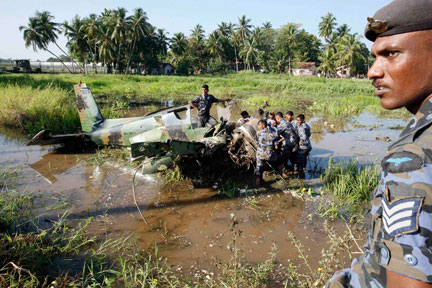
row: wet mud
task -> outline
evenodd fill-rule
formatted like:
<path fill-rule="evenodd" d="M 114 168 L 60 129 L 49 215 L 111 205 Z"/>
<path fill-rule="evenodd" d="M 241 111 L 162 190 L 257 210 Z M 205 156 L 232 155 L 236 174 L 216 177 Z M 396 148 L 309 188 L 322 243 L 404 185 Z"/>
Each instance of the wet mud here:
<path fill-rule="evenodd" d="M 238 222 L 237 228 L 241 233 L 237 241 L 241 253 L 242 261 L 250 263 L 262 262 L 270 258 L 269 253 L 273 244 L 279 247 L 278 262 L 287 266 L 290 262 L 299 263 L 298 252 L 288 239 L 288 232 L 292 231 L 307 250 L 311 263 L 317 267 L 322 249 L 327 246 L 325 239 L 324 220 L 316 216 L 316 203 L 312 200 L 303 201 L 290 194 L 297 181 L 291 181 L 281 185 L 269 186 L 252 195 L 245 194 L 231 199 L 221 194 L 219 190 L 210 187 L 198 188 L 189 180 L 176 181 L 168 183 L 157 175 L 144 175 L 137 173 L 135 188 L 137 202 L 149 225 L 142 220 L 134 203 L 132 189 L 132 178 L 135 172 L 132 168 L 108 162 L 98 165 L 91 161 L 84 161 L 95 156 L 95 151 L 84 151 L 80 153 L 72 153 L 53 147 L 25 146 L 27 139 L 19 135 L 11 135 L 9 131 L 0 131 L 0 163 L 1 167 L 20 166 L 24 175 L 19 183 L 19 189 L 25 193 L 44 195 L 36 212 L 41 226 L 47 225 L 45 220 L 56 218 L 67 210 L 70 218 L 75 219 L 91 216 L 95 218 L 90 227 L 90 234 L 102 237 L 118 237 L 132 234 L 142 249 L 152 250 L 157 245 L 160 257 L 167 257 L 169 263 L 188 269 L 214 269 L 216 261 L 228 261 L 233 257 L 232 246 L 233 235 L 230 229 L 234 219 Z M 306 185 L 318 190 L 320 186 L 319 175 L 327 165 L 327 161 L 331 157 L 338 161 L 355 157 L 362 163 L 375 163 L 384 156 L 386 148 L 401 132 L 390 128 L 405 123 L 395 119 L 380 119 L 365 113 L 354 119 L 326 119 L 305 115 L 312 128 L 312 150 L 309 161 Z M 340 232 L 345 230 L 344 221 L 334 221 L 330 225 Z M 388 136 L 390 142 L 377 140 Z"/>

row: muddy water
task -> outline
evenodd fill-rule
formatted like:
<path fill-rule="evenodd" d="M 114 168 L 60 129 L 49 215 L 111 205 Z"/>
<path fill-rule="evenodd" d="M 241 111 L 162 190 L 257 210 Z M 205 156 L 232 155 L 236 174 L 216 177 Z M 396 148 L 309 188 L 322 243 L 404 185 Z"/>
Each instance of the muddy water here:
<path fill-rule="evenodd" d="M 138 175 L 135 183 L 137 201 L 149 224 L 145 224 L 138 214 L 133 198 L 131 181 L 133 173 L 132 169 L 108 163 L 98 166 L 88 161 L 80 161 L 95 156 L 94 151 L 71 154 L 50 147 L 24 146 L 28 139 L 2 132 L 0 136 L 0 166 L 21 166 L 24 177 L 20 181 L 20 189 L 25 193 L 34 193 L 44 195 L 43 201 L 37 211 L 41 226 L 48 225 L 45 219 L 55 219 L 59 214 L 68 210 L 71 218 L 93 216 L 95 220 L 91 225 L 90 232 L 101 237 L 115 237 L 133 234 L 141 248 L 152 250 L 155 244 L 159 247 L 159 255 L 167 258 L 170 263 L 182 266 L 187 270 L 200 269 L 213 269 L 216 261 L 229 261 L 233 256 L 232 248 L 234 235 L 230 228 L 234 220 L 238 221 L 237 228 L 241 233 L 236 243 L 241 250 L 242 260 L 250 263 L 261 262 L 269 258 L 269 253 L 274 243 L 279 247 L 278 262 L 285 265 L 291 261 L 299 263 L 297 250 L 290 244 L 287 233 L 291 230 L 307 249 L 311 263 L 317 265 L 324 247 L 326 234 L 323 229 L 324 221 L 315 216 L 316 203 L 312 200 L 305 202 L 295 198 L 289 193 L 292 188 L 288 185 L 271 190 L 265 189 L 256 195 L 231 199 L 223 198 L 216 189 L 208 188 L 196 189 L 190 181 L 166 183 L 154 175 Z M 324 119 L 306 115 L 312 130 L 312 151 L 308 169 L 317 171 L 326 166 L 329 156 L 339 160 L 355 157 L 364 163 L 374 163 L 384 156 L 384 151 L 390 143 L 382 139 L 395 140 L 400 131 L 389 129 L 390 126 L 404 125 L 403 121 L 377 118 L 366 113 L 352 120 Z M 308 173 L 308 184 L 318 187 L 315 173 Z M 344 223 L 336 221 L 330 224 L 339 231 L 344 231 Z"/>

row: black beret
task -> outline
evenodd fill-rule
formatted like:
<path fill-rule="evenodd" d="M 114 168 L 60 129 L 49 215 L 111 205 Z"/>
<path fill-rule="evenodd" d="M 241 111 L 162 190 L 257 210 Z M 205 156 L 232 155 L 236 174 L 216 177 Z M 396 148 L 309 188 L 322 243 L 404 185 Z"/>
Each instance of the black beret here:
<path fill-rule="evenodd" d="M 411 32 L 432 29 L 432 0 L 393 0 L 391 3 L 377 11 L 372 18 L 368 18 L 368 23 L 365 30 L 365 37 L 371 41 L 375 41 L 377 37 L 394 35 Z"/>

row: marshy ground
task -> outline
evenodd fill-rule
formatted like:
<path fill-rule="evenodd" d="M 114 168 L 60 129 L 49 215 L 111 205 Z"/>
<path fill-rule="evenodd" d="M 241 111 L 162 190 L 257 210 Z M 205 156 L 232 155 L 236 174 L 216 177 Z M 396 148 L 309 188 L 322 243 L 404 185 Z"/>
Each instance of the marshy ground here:
<path fill-rule="evenodd" d="M 144 223 L 135 206 L 132 191 L 132 178 L 136 166 L 127 164 L 128 150 L 89 150 L 78 153 L 50 147 L 24 147 L 28 138 L 24 133 L 52 122 L 22 120 L 21 133 L 0 132 L 0 155 L 2 199 L 0 203 L 2 210 L 0 255 L 7 255 L 0 268 L 0 287 L 31 285 L 47 286 L 88 285 L 109 287 L 113 285 L 158 287 L 308 287 L 321 286 L 335 270 L 347 265 L 360 251 L 364 241 L 365 205 L 369 194 L 352 188 L 357 180 L 374 186 L 379 172 L 374 168 L 384 155 L 387 146 L 399 135 L 403 120 L 381 117 L 390 115 L 361 110 L 363 100 L 330 111 L 318 102 L 321 87 L 328 85 L 322 81 L 284 79 L 291 85 L 285 85 L 281 76 L 263 76 L 245 85 L 252 75 L 243 75 L 232 79 L 228 76 L 214 79 L 202 77 L 164 77 L 166 86 L 157 82 L 163 78 L 133 77 L 129 79 L 145 79 L 146 84 L 129 85 L 133 98 L 142 104 L 146 94 L 140 94 L 138 87 L 154 87 L 155 96 L 163 89 L 172 89 L 163 97 L 152 97 L 151 106 L 128 108 L 124 95 L 106 105 L 105 114 L 139 115 L 160 105 L 173 94 L 194 93 L 193 88 L 203 81 L 212 83 L 217 93 L 223 93 L 219 85 L 231 90 L 231 96 L 258 102 L 269 98 L 274 102 L 270 110 L 292 110 L 296 113 L 305 113 L 312 130 L 312 150 L 308 164 L 307 180 L 301 182 L 293 177 L 284 182 L 269 173 L 265 188 L 251 189 L 248 174 L 225 176 L 225 183 L 201 183 L 195 179 L 186 179 L 175 169 L 152 175 L 137 174 L 135 186 L 137 202 L 148 224 Z M 12 89 L 18 89 L 21 96 L 47 89 L 48 76 L 24 77 L 22 82 L 14 81 L 14 75 L 0 80 L 0 88 L 13 95 Z M 367 93 L 369 89 L 363 82 L 328 80 L 331 88 L 338 90 L 336 97 L 343 99 L 343 89 L 352 89 L 348 96 Z M 20 245 L 19 236 L 29 243 L 29 250 L 44 247 L 45 262 L 37 263 L 27 255 L 11 253 Z M 77 76 L 66 76 L 63 84 L 57 76 L 51 86 L 60 95 Z M 108 76 L 96 77 L 86 82 L 94 92 L 113 84 L 104 82 Z M 324 102 L 334 99 L 328 90 L 322 90 Z M 51 114 L 53 122 L 68 114 Z M 173 100 L 181 102 L 188 98 L 183 94 Z M 236 190 L 235 197 L 227 197 L 229 189 Z M 116 93 L 120 82 L 112 76 Z M 288 95 L 297 88 L 304 86 L 298 94 Z M 35 116 L 43 112 L 32 106 Z M 376 104 L 376 99 L 367 97 L 368 102 Z M 104 93 L 105 100 L 114 97 Z M 244 85 L 238 91 L 235 85 Z M 310 92 L 310 99 L 303 98 Z M 9 199 L 18 199 L 16 204 Z"/>

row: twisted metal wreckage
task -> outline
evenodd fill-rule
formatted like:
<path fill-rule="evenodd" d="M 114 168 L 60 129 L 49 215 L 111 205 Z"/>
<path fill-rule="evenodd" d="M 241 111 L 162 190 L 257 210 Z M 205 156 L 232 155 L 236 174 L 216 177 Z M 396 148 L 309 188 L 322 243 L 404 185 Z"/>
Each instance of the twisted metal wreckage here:
<path fill-rule="evenodd" d="M 220 149 L 225 149 L 229 156 L 237 167 L 252 168 L 255 162 L 257 123 L 263 114 L 266 103 L 257 112 L 260 117 L 253 118 L 248 122 L 238 127 L 235 122 L 229 122 L 231 113 L 231 104 L 226 107 L 217 106 L 220 122 L 210 127 L 198 127 L 196 119 L 192 114 L 192 108 L 188 105 L 168 107 L 150 113 L 145 116 L 115 119 L 104 119 L 89 88 L 83 82 L 74 86 L 78 110 L 83 133 L 51 136 L 49 130 L 43 130 L 37 133 L 27 145 L 47 145 L 58 144 L 71 145 L 78 147 L 90 142 L 99 146 L 130 147 L 132 160 L 145 160 L 143 167 L 143 173 L 154 173 L 163 165 L 168 167 L 173 164 L 174 155 L 183 155 L 210 156 Z"/>

